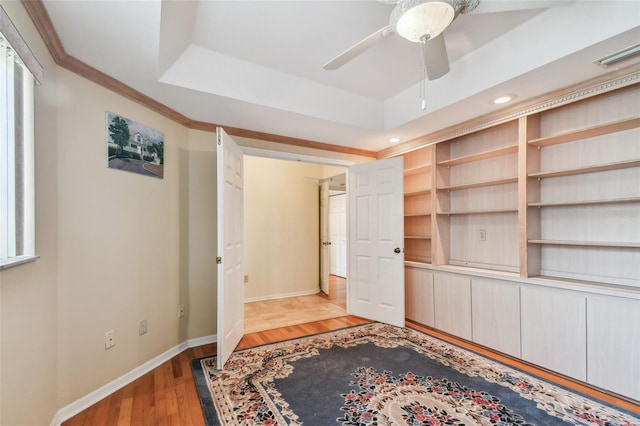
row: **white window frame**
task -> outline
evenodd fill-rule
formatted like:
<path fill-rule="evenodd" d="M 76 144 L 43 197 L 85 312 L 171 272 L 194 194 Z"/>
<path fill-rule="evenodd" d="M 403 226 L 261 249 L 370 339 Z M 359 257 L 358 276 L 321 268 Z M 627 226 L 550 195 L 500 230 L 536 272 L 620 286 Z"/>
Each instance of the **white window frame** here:
<path fill-rule="evenodd" d="M 42 82 L 43 70 L 2 7 L 0 6 L 0 73 L 0 270 L 37 259 L 35 252 L 35 164 L 34 141 L 34 110 L 35 98 L 34 87 L 36 82 Z"/>

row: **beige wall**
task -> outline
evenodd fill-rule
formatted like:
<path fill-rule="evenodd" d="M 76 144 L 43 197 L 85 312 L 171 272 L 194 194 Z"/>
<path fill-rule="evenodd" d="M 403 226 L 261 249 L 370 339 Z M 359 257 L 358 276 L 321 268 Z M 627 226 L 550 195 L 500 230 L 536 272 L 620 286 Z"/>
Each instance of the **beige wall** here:
<path fill-rule="evenodd" d="M 215 308 L 215 245 L 215 135 L 187 129 L 139 105 L 56 66 L 51 59 L 20 3 L 2 0 L 2 5 L 45 68 L 45 83 L 36 88 L 36 197 L 37 261 L 0 272 L 1 333 L 0 338 L 0 425 L 47 425 L 58 410 L 190 338 L 212 335 L 216 333 Z M 112 111 L 161 131 L 165 134 L 165 177 L 158 179 L 106 168 L 105 129 L 105 111 Z M 112 349 L 104 350 L 104 332 L 114 329 L 116 344 Z M 148 319 L 148 333 L 139 337 L 137 329 L 141 319 Z M 187 313 L 183 319 L 177 319 L 177 305 L 185 303 Z"/>
<path fill-rule="evenodd" d="M 59 367 L 60 403 L 66 404 L 180 343 L 178 319 L 180 256 L 187 240 L 180 232 L 180 220 L 188 215 L 188 206 L 179 202 L 181 184 L 180 151 L 188 148 L 188 133 L 186 129 L 143 108 L 66 71 L 60 71 L 58 81 L 57 135 L 58 155 L 58 245 Z M 112 111 L 163 132 L 165 139 L 164 180 L 107 168 L 105 157 L 105 110 Z M 116 347 L 104 350 L 104 332 L 115 329 Z M 138 323 L 147 318 L 149 333 L 138 336 Z"/>
<path fill-rule="evenodd" d="M 216 151 L 215 134 L 191 130 L 189 134 L 189 150 L 183 153 L 187 161 L 179 169 L 184 170 L 187 165 L 188 179 L 187 186 L 181 185 L 180 205 L 189 205 L 187 220 L 180 222 L 189 230 L 180 234 L 188 236 L 188 250 L 182 251 L 180 265 L 187 265 L 188 276 L 180 279 L 181 299 L 189 308 L 185 314 L 188 321 L 181 323 L 181 327 L 187 326 L 187 333 L 181 332 L 181 342 L 185 336 L 191 339 L 216 333 L 217 315 L 217 291 L 216 282 L 217 266 L 215 260 L 217 253 L 216 174 Z M 188 196 L 188 202 L 183 199 Z"/>
<path fill-rule="evenodd" d="M 35 262 L 0 271 L 0 425 L 48 425 L 59 410 L 186 340 L 216 334 L 216 288 L 215 135 L 188 129 L 87 80 L 56 66 L 20 2 L 9 0 L 0 2 L 45 69 L 45 82 L 36 88 L 36 253 L 41 257 Z M 165 174 L 163 180 L 106 168 L 105 113 L 109 110 L 165 133 Z M 309 239 L 287 237 L 285 250 L 317 252 L 317 185 L 308 179 L 296 184 L 315 194 L 312 201 L 286 207 L 288 223 L 297 223 L 301 234 L 313 236 Z M 317 265 L 291 262 L 278 270 L 283 277 L 297 277 L 310 286 L 317 286 Z M 333 174 L 318 166 L 300 165 L 300 176 L 326 177 Z M 104 350 L 104 332 L 114 329 L 116 346 Z M 245 139 L 247 145 L 279 150 L 287 147 Z M 273 291 L 289 292 L 287 280 L 269 276 L 281 286 Z M 141 319 L 148 320 L 148 333 L 138 336 L 138 324 Z M 184 302 L 187 313 L 183 319 L 177 319 L 177 306 Z M 318 150 L 294 148 L 295 152 L 319 156 Z M 248 270 L 252 284 L 260 274 L 260 268 Z M 264 228 L 259 226 L 248 231 L 263 236 Z M 369 160 L 352 156 L 336 155 L 339 159 Z"/>
<path fill-rule="evenodd" d="M 317 181 L 338 168 L 313 164 L 283 160 L 245 156 L 245 177 L 244 181 L 245 205 L 245 273 L 249 280 L 245 287 L 245 300 L 249 301 L 304 294 L 311 294 L 319 290 L 319 190 Z"/>
<path fill-rule="evenodd" d="M 318 180 L 337 175 L 346 171 L 346 167 L 321 165 L 258 157 L 245 156 L 245 275 L 249 275 L 249 280 L 245 287 L 245 300 L 249 301 L 316 293 L 319 289 L 319 193 Z"/>

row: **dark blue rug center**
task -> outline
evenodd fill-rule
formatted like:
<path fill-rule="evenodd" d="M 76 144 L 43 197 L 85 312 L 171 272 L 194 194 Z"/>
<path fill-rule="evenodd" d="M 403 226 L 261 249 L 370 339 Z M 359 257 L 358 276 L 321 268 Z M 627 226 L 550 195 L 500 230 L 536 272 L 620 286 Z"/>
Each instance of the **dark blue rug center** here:
<path fill-rule="evenodd" d="M 330 349 L 321 349 L 318 356 L 290 362 L 295 371 L 286 378 L 274 380 L 274 384 L 292 411 L 299 415 L 299 420 L 308 425 L 322 425 L 337 424 L 337 419 L 344 416 L 345 399 L 342 395 L 358 389 L 352 383 L 355 379 L 353 374 L 361 367 L 373 369 L 380 373 L 386 372 L 396 378 L 409 373 L 426 378 L 428 377 L 440 382 L 444 379 L 458 385 L 460 389 L 477 392 L 483 392 L 499 399 L 500 403 L 510 409 L 517 419 L 515 424 L 566 425 L 567 423 L 538 409 L 535 402 L 523 398 L 513 391 L 498 384 L 489 382 L 479 377 L 470 377 L 405 347 L 381 348 L 370 342 L 353 347 L 345 348 L 335 346 Z"/>

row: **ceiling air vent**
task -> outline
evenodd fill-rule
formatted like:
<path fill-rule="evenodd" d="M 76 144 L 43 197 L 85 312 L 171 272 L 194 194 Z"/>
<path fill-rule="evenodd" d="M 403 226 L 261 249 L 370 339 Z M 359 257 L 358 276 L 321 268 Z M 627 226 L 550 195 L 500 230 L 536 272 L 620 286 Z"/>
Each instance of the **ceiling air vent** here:
<path fill-rule="evenodd" d="M 633 58 L 637 58 L 640 54 L 640 43 L 622 50 L 615 53 L 594 61 L 594 63 L 604 68 L 608 68 L 630 60 Z"/>

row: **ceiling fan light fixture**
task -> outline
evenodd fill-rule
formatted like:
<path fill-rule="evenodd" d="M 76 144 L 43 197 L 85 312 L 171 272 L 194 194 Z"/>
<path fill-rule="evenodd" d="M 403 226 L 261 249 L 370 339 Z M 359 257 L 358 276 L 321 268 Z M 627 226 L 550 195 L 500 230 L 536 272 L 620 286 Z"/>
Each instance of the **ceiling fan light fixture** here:
<path fill-rule="evenodd" d="M 390 19 L 390 24 L 394 32 L 408 40 L 415 42 L 422 42 L 437 37 L 455 18 L 459 12 L 459 6 L 460 0 L 401 0 L 393 10 Z"/>

